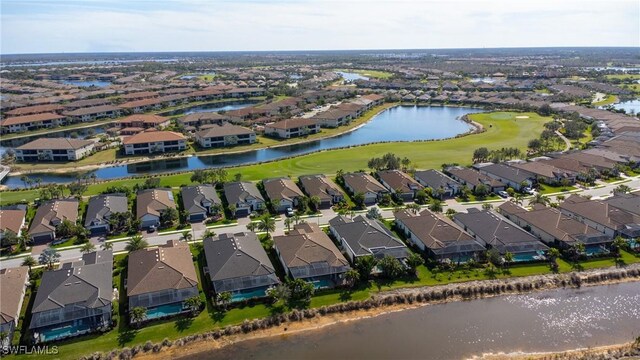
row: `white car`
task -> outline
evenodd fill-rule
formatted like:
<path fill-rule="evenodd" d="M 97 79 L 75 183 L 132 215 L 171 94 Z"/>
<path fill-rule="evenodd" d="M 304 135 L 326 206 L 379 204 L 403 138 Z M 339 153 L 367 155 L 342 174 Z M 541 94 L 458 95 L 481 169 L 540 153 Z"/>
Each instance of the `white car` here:
<path fill-rule="evenodd" d="M 509 197 L 508 193 L 505 191 L 499 191 L 498 194 L 500 197 L 505 198 L 505 199 Z"/>

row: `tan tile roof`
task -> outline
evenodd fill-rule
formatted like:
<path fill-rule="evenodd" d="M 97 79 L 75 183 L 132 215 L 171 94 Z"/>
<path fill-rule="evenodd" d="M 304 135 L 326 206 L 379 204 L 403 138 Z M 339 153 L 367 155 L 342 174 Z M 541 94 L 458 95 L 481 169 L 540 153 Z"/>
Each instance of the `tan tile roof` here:
<path fill-rule="evenodd" d="M 159 216 L 161 211 L 169 207 L 176 208 L 176 206 L 172 191 L 169 189 L 148 189 L 138 191 L 136 205 L 136 216 L 139 218 L 147 214 Z"/>
<path fill-rule="evenodd" d="M 3 232 L 9 230 L 18 235 L 20 234 L 21 226 L 25 220 L 26 210 L 0 210 L 0 232 Z"/>
<path fill-rule="evenodd" d="M 27 123 L 34 122 L 40 122 L 48 120 L 64 119 L 65 117 L 57 114 L 51 113 L 42 113 L 38 114 L 28 115 L 24 116 L 10 117 L 2 121 L 1 126 L 7 126 Z"/>
<path fill-rule="evenodd" d="M 94 143 L 93 141 L 89 140 L 85 140 L 65 138 L 40 138 L 20 146 L 16 149 L 27 150 L 73 150 L 82 148 L 90 145 Z"/>
<path fill-rule="evenodd" d="M 147 124 L 152 124 L 156 125 L 164 123 L 170 120 L 166 117 L 152 114 L 134 114 L 119 120 L 118 123 L 122 124 L 126 124 L 136 122 L 141 122 Z"/>
<path fill-rule="evenodd" d="M 68 220 L 75 224 L 78 217 L 78 207 L 79 203 L 77 199 L 64 199 L 60 200 L 54 200 L 46 202 L 39 206 L 33 219 L 29 230 L 29 234 L 36 234 L 54 231 L 55 227 L 50 223 L 56 219 L 61 221 Z"/>
<path fill-rule="evenodd" d="M 20 314 L 20 310 L 22 305 L 22 298 L 28 276 L 29 269 L 25 266 L 5 269 L 0 270 L 0 324 L 7 323 L 14 320 L 17 320 Z"/>
<path fill-rule="evenodd" d="M 284 120 L 276 123 L 268 124 L 264 127 L 269 128 L 280 129 L 284 130 L 301 127 L 309 126 L 313 126 L 317 125 L 317 121 L 313 119 L 309 118 L 292 118 L 290 119 Z"/>
<path fill-rule="evenodd" d="M 274 242 L 282 258 L 289 268 L 294 267 L 307 266 L 313 263 L 322 262 L 326 262 L 330 266 L 335 267 L 348 266 L 348 262 L 329 237 L 321 230 L 317 224 L 311 223 L 303 223 L 295 226 L 293 230 L 287 235 L 279 236 L 274 236 Z"/>
<path fill-rule="evenodd" d="M 124 138 L 123 144 L 138 144 L 154 142 L 165 141 L 172 141 L 185 140 L 186 138 L 181 134 L 175 132 L 169 131 L 145 131 L 129 137 Z"/>

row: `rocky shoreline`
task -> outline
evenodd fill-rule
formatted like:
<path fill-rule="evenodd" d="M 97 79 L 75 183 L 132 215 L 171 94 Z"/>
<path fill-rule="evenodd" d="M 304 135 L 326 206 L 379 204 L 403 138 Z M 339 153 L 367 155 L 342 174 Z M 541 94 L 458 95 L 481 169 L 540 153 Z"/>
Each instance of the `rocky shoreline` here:
<path fill-rule="evenodd" d="M 565 274 L 554 274 L 494 280 L 474 281 L 447 285 L 400 289 L 376 294 L 367 300 L 346 302 L 314 309 L 296 310 L 262 319 L 258 319 L 200 334 L 188 336 L 174 341 L 168 339 L 156 344 L 150 342 L 130 348 L 115 349 L 108 353 L 97 353 L 86 356 L 81 359 L 101 359 L 162 358 L 177 358 L 208 351 L 249 339 L 262 338 L 304 331 L 313 330 L 332 325 L 428 305 L 455 301 L 470 300 L 504 295 L 521 294 L 561 288 L 575 288 L 635 281 L 640 281 L 640 263 L 623 268 L 597 269 Z"/>

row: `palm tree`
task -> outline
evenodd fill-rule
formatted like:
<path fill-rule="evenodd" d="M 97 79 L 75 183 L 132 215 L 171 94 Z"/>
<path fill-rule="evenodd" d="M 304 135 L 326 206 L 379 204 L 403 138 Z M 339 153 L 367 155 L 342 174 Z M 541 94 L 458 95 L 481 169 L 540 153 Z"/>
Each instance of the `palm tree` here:
<path fill-rule="evenodd" d="M 111 242 L 105 241 L 101 244 L 101 248 L 104 250 L 112 250 L 113 248 L 113 243 Z"/>
<path fill-rule="evenodd" d="M 247 229 L 252 232 L 255 232 L 258 226 L 258 223 L 251 221 L 246 225 L 246 227 Z"/>
<path fill-rule="evenodd" d="M 80 249 L 83 254 L 87 254 L 95 251 L 95 249 L 96 249 L 94 244 L 90 242 L 86 242 L 88 243 L 83 244 L 81 248 Z"/>
<path fill-rule="evenodd" d="M 561 255 L 560 251 L 556 248 L 550 248 L 547 253 L 551 268 L 554 273 L 557 273 L 558 271 L 559 266 L 558 265 L 557 260 Z"/>
<path fill-rule="evenodd" d="M 57 251 L 55 248 L 49 247 L 45 249 L 44 249 L 40 255 L 39 258 L 39 263 L 43 265 L 46 265 L 50 270 L 53 266 L 53 264 L 59 260 L 61 256 Z"/>
<path fill-rule="evenodd" d="M 293 219 L 296 225 L 301 221 L 301 216 L 297 210 L 294 214 Z"/>
<path fill-rule="evenodd" d="M 420 205 L 415 203 L 411 203 L 411 204 L 406 205 L 406 209 L 410 211 L 414 214 L 419 214 L 417 213 L 421 210 L 421 206 Z"/>
<path fill-rule="evenodd" d="M 206 229 L 203 235 L 203 239 L 212 238 L 216 236 L 216 233 L 213 231 L 209 229 Z"/>
<path fill-rule="evenodd" d="M 265 214 L 265 215 L 261 217 L 259 222 L 258 225 L 258 229 L 267 233 L 267 237 L 269 237 L 271 232 L 275 231 L 276 227 L 276 224 L 274 219 L 269 216 L 269 214 Z"/>
<path fill-rule="evenodd" d="M 615 257 L 618 259 L 621 257 L 621 250 L 627 247 L 628 243 L 620 236 L 618 236 L 613 240 L 612 245 L 612 249 Z"/>
<path fill-rule="evenodd" d="M 226 291 L 217 294 L 216 299 L 217 304 L 221 305 L 224 310 L 226 310 L 227 306 L 231 301 L 232 299 L 232 295 L 230 292 Z"/>
<path fill-rule="evenodd" d="M 540 193 L 536 193 L 533 198 L 532 197 L 529 201 L 529 205 L 531 206 L 535 204 L 540 204 L 546 206 L 550 205 L 550 199 L 546 196 Z"/>
<path fill-rule="evenodd" d="M 146 319 L 147 315 L 147 309 L 144 307 L 139 306 L 131 309 L 129 313 L 131 322 L 132 323 L 136 325 L 136 327 L 139 327 L 140 323 Z"/>
<path fill-rule="evenodd" d="M 127 241 L 127 245 L 125 246 L 125 250 L 129 252 L 130 252 L 142 249 L 148 246 L 148 243 L 141 235 L 137 234 L 133 236 Z"/>
<path fill-rule="evenodd" d="M 199 311 L 202 304 L 202 299 L 198 296 L 194 296 L 185 300 L 184 304 L 190 309 L 192 315 L 195 316 Z"/>
<path fill-rule="evenodd" d="M 507 251 L 504 255 L 503 257 L 504 261 L 504 265 L 507 269 L 509 265 L 509 264 L 513 262 L 514 261 L 514 257 L 512 253 Z"/>
<path fill-rule="evenodd" d="M 434 211 L 432 212 L 437 212 L 439 213 L 443 211 L 443 208 L 442 201 L 438 199 L 432 199 L 431 203 L 429 205 L 429 210 Z"/>
<path fill-rule="evenodd" d="M 290 228 L 293 221 L 292 218 L 286 218 L 284 221 L 284 225 L 286 226 L 288 232 L 289 230 L 290 232 Z"/>
<path fill-rule="evenodd" d="M 517 205 L 521 205 L 523 204 L 524 194 L 520 193 L 515 193 L 511 200 L 512 201 Z"/>
<path fill-rule="evenodd" d="M 192 233 L 189 231 L 183 231 L 181 235 L 181 239 L 187 242 L 189 242 L 193 237 Z"/>
<path fill-rule="evenodd" d="M 22 266 L 28 266 L 29 268 L 29 272 L 31 272 L 31 267 L 37 265 L 37 261 L 31 256 L 26 256 L 22 262 Z"/>
<path fill-rule="evenodd" d="M 353 287 L 359 281 L 360 277 L 360 273 L 355 269 L 351 269 L 344 273 L 344 275 L 345 279 L 349 287 Z"/>

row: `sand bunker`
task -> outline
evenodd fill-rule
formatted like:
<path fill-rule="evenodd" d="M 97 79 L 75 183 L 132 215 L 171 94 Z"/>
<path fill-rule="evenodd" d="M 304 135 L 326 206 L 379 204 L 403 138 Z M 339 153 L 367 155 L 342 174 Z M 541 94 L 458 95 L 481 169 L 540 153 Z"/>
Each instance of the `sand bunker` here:
<path fill-rule="evenodd" d="M 530 117 L 528 116 L 515 116 L 515 118 L 520 119 L 526 119 Z"/>

